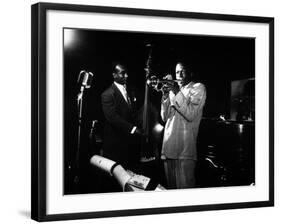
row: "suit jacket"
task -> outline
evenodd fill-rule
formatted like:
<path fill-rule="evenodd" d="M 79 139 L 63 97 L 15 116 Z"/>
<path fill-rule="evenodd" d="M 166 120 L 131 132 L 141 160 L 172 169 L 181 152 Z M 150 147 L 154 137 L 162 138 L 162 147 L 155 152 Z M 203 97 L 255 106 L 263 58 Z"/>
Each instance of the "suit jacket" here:
<path fill-rule="evenodd" d="M 204 84 L 190 82 L 189 84 L 181 88 L 181 90 L 175 95 L 170 92 L 170 96 L 167 98 L 162 98 L 161 111 L 161 116 L 164 122 L 166 122 L 165 126 L 162 149 L 162 158 L 179 159 L 188 159 L 197 160 L 197 147 L 196 149 L 198 131 L 206 98 L 206 92 Z"/>
<path fill-rule="evenodd" d="M 122 94 L 115 84 L 112 84 L 109 88 L 102 93 L 101 97 L 102 107 L 105 118 L 104 130 L 103 147 L 103 155 L 107 158 L 111 159 L 119 163 L 126 168 L 131 168 L 134 164 L 137 156 L 136 147 L 134 147 L 134 138 L 131 132 L 134 126 L 134 107 L 133 102 L 135 101 L 131 98 L 129 90 L 127 94 L 133 104 L 131 106 L 127 103 Z"/>

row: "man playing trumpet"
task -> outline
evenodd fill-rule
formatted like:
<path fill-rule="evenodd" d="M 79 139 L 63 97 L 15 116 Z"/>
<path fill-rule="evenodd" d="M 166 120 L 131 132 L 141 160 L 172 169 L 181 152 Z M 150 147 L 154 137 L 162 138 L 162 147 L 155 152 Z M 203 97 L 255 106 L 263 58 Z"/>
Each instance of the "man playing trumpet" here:
<path fill-rule="evenodd" d="M 163 93 L 161 105 L 161 116 L 165 124 L 164 134 L 162 148 L 161 157 L 164 161 L 165 174 L 167 179 L 167 184 L 169 189 L 179 189 L 195 187 L 195 169 L 197 158 L 197 147 L 196 149 L 198 131 L 206 98 L 206 90 L 204 85 L 200 83 L 195 83 L 191 81 L 192 73 L 184 63 L 178 62 L 175 69 L 177 82 L 172 83 L 174 84 L 167 84 L 168 88 L 163 88 Z M 163 79 L 172 80 L 172 75 L 167 75 Z"/>

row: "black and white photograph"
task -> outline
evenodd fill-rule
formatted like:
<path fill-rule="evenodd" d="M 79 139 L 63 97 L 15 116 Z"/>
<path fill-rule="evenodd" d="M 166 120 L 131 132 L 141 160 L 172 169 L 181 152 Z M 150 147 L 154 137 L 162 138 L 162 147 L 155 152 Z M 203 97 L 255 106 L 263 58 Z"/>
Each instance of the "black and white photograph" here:
<path fill-rule="evenodd" d="M 274 127 L 273 45 L 274 19 L 270 17 L 247 16 L 126 8 L 44 3 L 32 5 L 32 98 L 32 122 L 31 193 L 31 217 L 38 221 L 49 221 L 75 219 L 171 213 L 274 206 L 273 139 Z"/>
<path fill-rule="evenodd" d="M 64 138 L 64 194 L 103 193 L 130 191 L 144 191 L 197 188 L 255 185 L 255 38 L 218 36 L 116 31 L 64 28 L 63 32 Z"/>
<path fill-rule="evenodd" d="M 30 224 L 42 222 L 65 224 L 110 224 L 114 223 L 131 224 L 155 223 L 160 224 L 195 224 L 280 223 L 281 211 L 279 192 L 281 188 L 281 149 L 281 120 L 280 55 L 281 26 L 280 1 L 220 0 L 173 1 L 149 0 L 50 0 L 30 1 L 12 0 L 3 2 L 1 6 L 1 112 L 1 178 L 0 191 L 1 223 Z"/>

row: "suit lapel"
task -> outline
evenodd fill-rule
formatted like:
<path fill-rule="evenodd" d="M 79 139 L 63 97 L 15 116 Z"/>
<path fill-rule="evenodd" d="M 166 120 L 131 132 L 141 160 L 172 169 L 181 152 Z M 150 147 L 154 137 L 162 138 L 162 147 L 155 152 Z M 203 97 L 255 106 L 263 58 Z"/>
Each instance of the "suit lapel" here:
<path fill-rule="evenodd" d="M 124 97 L 120 91 L 114 83 L 113 82 L 112 87 L 113 89 L 116 94 L 117 94 L 118 98 L 122 98 L 120 99 L 123 103 L 124 104 L 130 109 L 131 109 L 129 105 L 125 99 L 124 98 Z M 130 97 L 128 93 L 127 92 L 128 96 L 129 97 Z"/>

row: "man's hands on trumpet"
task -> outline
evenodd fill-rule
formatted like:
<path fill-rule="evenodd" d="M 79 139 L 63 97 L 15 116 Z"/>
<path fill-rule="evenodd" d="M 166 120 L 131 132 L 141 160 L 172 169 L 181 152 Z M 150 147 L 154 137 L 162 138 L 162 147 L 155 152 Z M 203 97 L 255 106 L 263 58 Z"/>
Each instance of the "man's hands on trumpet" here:
<path fill-rule="evenodd" d="M 173 82 L 169 83 L 165 83 L 162 89 L 162 93 L 166 95 L 167 94 L 171 91 L 176 95 L 179 91 L 180 90 L 179 86 L 177 82 Z M 171 74 L 169 74 L 165 76 L 162 78 L 165 80 L 173 80 L 173 78 Z"/>

